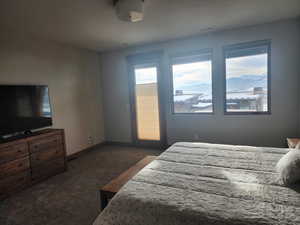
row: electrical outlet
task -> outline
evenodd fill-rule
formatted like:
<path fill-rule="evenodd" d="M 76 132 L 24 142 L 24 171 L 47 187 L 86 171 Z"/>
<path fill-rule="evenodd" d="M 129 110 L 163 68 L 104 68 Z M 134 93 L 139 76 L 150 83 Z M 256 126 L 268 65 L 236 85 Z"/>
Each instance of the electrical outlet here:
<path fill-rule="evenodd" d="M 93 144 L 93 140 L 92 136 L 88 136 L 88 142 L 89 144 Z"/>

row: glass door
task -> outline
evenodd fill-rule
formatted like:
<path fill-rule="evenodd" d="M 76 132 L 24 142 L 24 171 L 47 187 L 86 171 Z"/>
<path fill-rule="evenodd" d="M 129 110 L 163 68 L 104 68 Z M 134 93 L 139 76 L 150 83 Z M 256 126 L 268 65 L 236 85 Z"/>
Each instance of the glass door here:
<path fill-rule="evenodd" d="M 147 60 L 147 62 L 135 61 L 129 65 L 130 71 L 129 69 L 130 90 L 132 129 L 133 144 L 145 146 L 154 147 L 165 147 L 165 125 L 163 109 L 161 102 L 162 98 L 161 89 L 162 83 L 160 75 L 160 65 L 158 60 Z"/>

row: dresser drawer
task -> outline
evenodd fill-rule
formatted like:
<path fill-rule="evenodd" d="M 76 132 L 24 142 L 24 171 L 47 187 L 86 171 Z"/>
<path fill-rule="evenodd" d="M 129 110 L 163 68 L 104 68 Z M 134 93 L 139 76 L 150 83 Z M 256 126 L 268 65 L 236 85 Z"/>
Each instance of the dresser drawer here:
<path fill-rule="evenodd" d="M 13 175 L 22 171 L 26 170 L 30 168 L 30 162 L 29 157 L 26 157 L 19 159 L 5 163 L 0 165 L 0 179 L 7 176 Z"/>
<path fill-rule="evenodd" d="M 31 154 L 31 167 L 34 167 L 40 164 L 45 162 L 46 161 L 51 160 L 57 158 L 64 158 L 64 149 L 62 146 L 58 146 L 50 149 L 43 150 L 39 152 L 34 152 L 36 153 Z"/>
<path fill-rule="evenodd" d="M 57 159 L 51 160 L 42 164 L 39 166 L 32 168 L 32 181 L 35 182 L 57 174 L 62 172 L 65 171 L 66 167 L 65 166 L 65 159 L 63 158 L 59 158 Z"/>
<path fill-rule="evenodd" d="M 4 198 L 4 197 L 13 192 L 26 187 L 30 185 L 31 183 L 31 173 L 28 169 L 27 171 L 24 171 L 15 175 L 10 176 L 3 179 L 0 179 L 0 199 Z"/>
<path fill-rule="evenodd" d="M 63 136 L 59 134 L 55 134 L 57 135 L 53 135 L 46 138 L 36 139 L 30 142 L 29 145 L 29 149 L 31 153 L 39 152 L 40 151 L 54 148 L 59 146 L 63 146 Z"/>
<path fill-rule="evenodd" d="M 26 157 L 29 153 L 28 151 L 28 147 L 27 143 L 18 143 L 20 144 L 12 145 L 0 146 L 0 164 L 1 164 L 17 159 Z"/>

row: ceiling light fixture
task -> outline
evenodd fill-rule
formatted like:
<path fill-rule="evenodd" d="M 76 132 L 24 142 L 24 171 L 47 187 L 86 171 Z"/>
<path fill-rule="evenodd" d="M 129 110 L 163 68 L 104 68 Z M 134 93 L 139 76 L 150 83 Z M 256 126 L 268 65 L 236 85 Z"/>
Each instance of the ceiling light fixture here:
<path fill-rule="evenodd" d="M 124 21 L 131 22 L 138 22 L 143 20 L 144 16 L 144 0 L 114 0 L 114 5 L 116 9 L 116 13 L 119 19 Z"/>

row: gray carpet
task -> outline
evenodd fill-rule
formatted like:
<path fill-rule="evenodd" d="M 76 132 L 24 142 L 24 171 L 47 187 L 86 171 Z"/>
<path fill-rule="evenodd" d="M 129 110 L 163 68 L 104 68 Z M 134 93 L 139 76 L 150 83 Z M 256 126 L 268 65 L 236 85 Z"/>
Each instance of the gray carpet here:
<path fill-rule="evenodd" d="M 100 205 L 99 188 L 117 176 L 125 170 L 147 155 L 158 155 L 162 151 L 150 149 L 109 146 L 104 146 L 69 162 L 67 172 L 51 178 L 30 188 L 16 194 L 12 197 L 0 202 L 0 225 L 90 225 L 100 212 Z"/>

